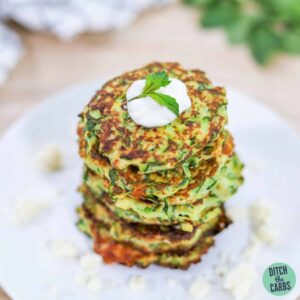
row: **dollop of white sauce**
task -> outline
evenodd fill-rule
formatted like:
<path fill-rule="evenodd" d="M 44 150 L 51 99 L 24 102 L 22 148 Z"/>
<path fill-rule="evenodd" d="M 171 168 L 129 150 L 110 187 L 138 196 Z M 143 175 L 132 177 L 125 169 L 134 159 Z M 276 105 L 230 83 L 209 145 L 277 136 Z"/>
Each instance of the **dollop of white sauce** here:
<path fill-rule="evenodd" d="M 150 97 L 144 97 L 131 101 L 127 102 L 127 106 L 128 110 L 130 116 L 134 122 L 140 125 L 148 128 L 164 126 L 175 120 L 177 116 L 170 110 L 166 107 L 159 104 L 154 100 Z M 170 83 L 165 87 L 161 88 L 156 92 L 168 95 L 176 99 L 179 106 L 179 114 L 191 107 L 191 99 L 189 98 L 186 86 L 183 82 L 179 80 L 174 78 L 170 78 Z M 126 99 L 129 100 L 140 95 L 142 92 L 146 82 L 146 80 L 137 80 L 130 86 L 126 94 Z"/>

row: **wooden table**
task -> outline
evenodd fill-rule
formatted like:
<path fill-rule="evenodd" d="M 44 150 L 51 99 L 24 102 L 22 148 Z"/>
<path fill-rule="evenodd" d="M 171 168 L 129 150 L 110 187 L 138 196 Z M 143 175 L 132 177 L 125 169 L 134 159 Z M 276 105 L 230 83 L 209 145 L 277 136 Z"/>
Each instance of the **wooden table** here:
<path fill-rule="evenodd" d="M 300 100 L 298 95 L 300 82 L 300 58 L 281 56 L 269 67 L 264 69 L 256 65 L 244 47 L 233 47 L 228 44 L 222 32 L 218 30 L 206 31 L 197 26 L 198 15 L 196 11 L 178 4 L 164 9 L 153 11 L 143 15 L 130 26 L 122 31 L 104 34 L 85 34 L 68 43 L 60 41 L 46 34 L 31 33 L 19 28 L 16 28 L 21 35 L 27 50 L 24 57 L 5 85 L 0 88 L 0 135 L 17 118 L 46 97 L 63 89 L 69 85 L 118 75 L 123 72 L 143 65 L 155 60 L 162 61 L 178 61 L 188 68 L 200 68 L 206 71 L 212 80 L 238 88 L 255 97 L 282 115 L 296 130 L 300 133 Z M 0 300 L 9 299 L 0 292 Z"/>

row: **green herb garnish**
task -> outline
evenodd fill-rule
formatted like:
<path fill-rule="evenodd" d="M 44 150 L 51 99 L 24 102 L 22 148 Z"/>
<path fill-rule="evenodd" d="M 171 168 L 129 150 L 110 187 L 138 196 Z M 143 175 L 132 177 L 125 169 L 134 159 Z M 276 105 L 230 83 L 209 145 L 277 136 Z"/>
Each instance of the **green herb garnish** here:
<path fill-rule="evenodd" d="M 161 72 L 153 73 L 146 77 L 146 81 L 145 86 L 141 94 L 140 95 L 128 100 L 128 102 L 142 98 L 146 97 L 150 97 L 154 100 L 159 104 L 166 107 L 171 111 L 177 116 L 179 115 L 179 106 L 175 98 L 172 97 L 168 95 L 157 92 L 160 88 L 169 85 L 171 81 L 165 71 Z"/>
<path fill-rule="evenodd" d="M 201 26 L 208 28 L 213 28 L 218 27 L 224 29 L 231 43 L 235 44 L 240 43 L 247 45 L 256 61 L 262 65 L 267 64 L 276 53 L 283 52 L 294 54 L 300 54 L 300 0 L 242 0 L 182 0 L 186 3 L 194 6 L 201 11 L 201 18 L 200 22 Z"/>

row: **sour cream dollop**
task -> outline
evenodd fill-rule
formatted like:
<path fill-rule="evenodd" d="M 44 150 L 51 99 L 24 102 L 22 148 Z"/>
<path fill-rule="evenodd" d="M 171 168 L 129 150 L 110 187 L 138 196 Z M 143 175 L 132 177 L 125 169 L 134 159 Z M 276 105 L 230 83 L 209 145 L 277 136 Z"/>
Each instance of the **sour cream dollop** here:
<path fill-rule="evenodd" d="M 159 104 L 154 100 L 150 97 L 144 97 L 131 101 L 127 102 L 127 106 L 129 114 L 133 121 L 138 124 L 147 128 L 158 127 L 166 125 L 175 120 L 177 116 L 170 110 L 166 107 Z M 191 107 L 191 100 L 188 95 L 186 86 L 183 82 L 179 80 L 174 78 L 170 78 L 170 83 L 165 87 L 160 88 L 157 92 L 168 95 L 176 99 L 179 106 L 179 114 Z M 126 99 L 128 100 L 138 96 L 142 93 L 146 80 L 137 80 L 130 86 L 126 94 Z"/>

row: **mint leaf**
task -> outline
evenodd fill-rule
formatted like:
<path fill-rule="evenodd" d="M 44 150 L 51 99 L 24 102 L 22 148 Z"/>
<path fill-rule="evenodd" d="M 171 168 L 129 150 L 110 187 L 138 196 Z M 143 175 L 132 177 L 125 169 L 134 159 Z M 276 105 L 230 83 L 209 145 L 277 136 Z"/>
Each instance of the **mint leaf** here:
<path fill-rule="evenodd" d="M 128 102 L 149 96 L 159 104 L 166 107 L 171 111 L 177 116 L 179 116 L 179 106 L 175 98 L 172 97 L 168 95 L 156 92 L 160 89 L 160 88 L 169 85 L 171 81 L 165 71 L 161 72 L 153 73 L 146 77 L 146 81 L 145 86 L 141 94 L 137 96 L 132 99 L 127 99 Z"/>
<path fill-rule="evenodd" d="M 166 107 L 170 110 L 177 116 L 179 116 L 179 106 L 175 98 L 171 97 L 171 96 L 159 93 L 151 93 L 147 95 L 149 96 L 159 104 Z"/>
<path fill-rule="evenodd" d="M 160 88 L 169 85 L 171 81 L 165 71 L 161 72 L 153 73 L 146 77 L 146 83 L 142 93 L 142 95 L 145 95 L 154 92 Z"/>

